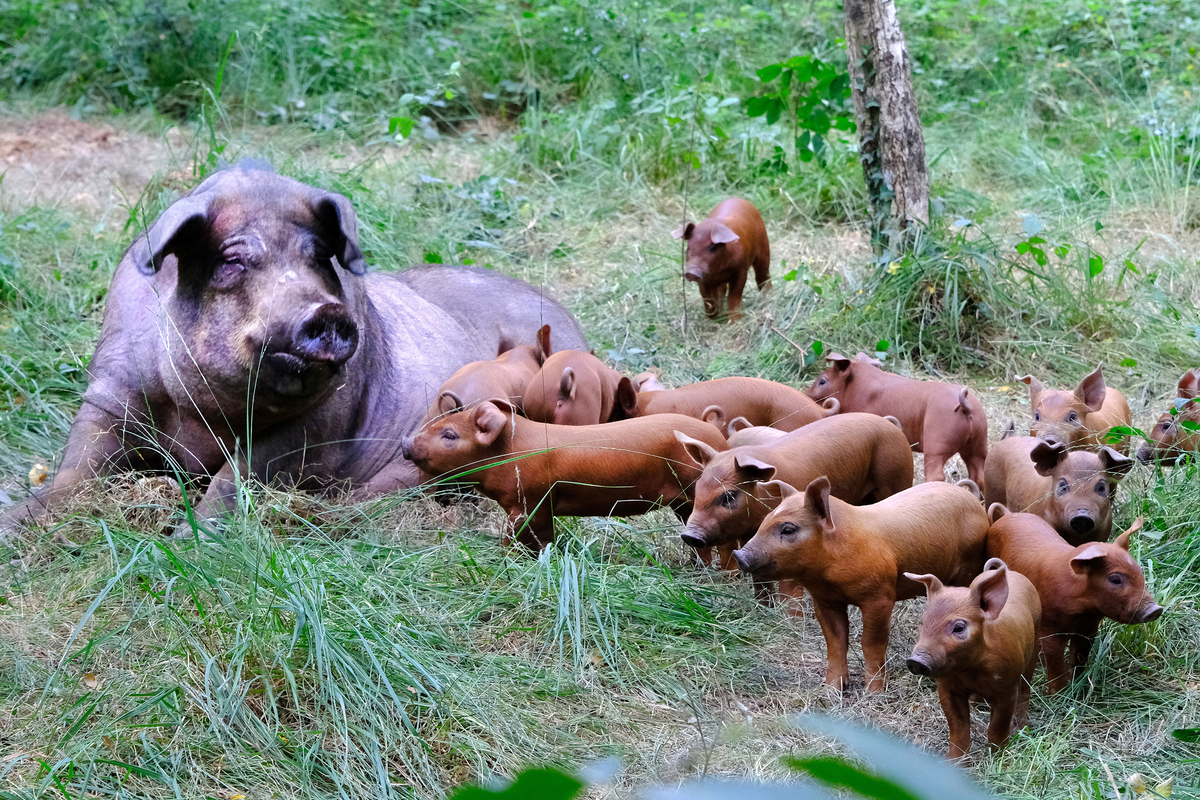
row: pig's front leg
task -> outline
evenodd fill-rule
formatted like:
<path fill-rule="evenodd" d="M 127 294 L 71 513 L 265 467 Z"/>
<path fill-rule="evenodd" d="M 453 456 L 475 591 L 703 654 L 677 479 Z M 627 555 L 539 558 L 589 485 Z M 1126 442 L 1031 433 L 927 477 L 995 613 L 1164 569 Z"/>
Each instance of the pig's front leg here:
<path fill-rule="evenodd" d="M 1048 694 L 1054 694 L 1066 687 L 1070 681 L 1071 675 L 1066 666 L 1065 653 L 1068 638 L 1068 634 L 1053 634 L 1048 636 L 1043 636 L 1041 643 L 1042 660 L 1045 665 L 1048 679 Z"/>
<path fill-rule="evenodd" d="M 1031 689 L 1031 685 L 1038 662 L 1036 651 L 1024 670 L 1018 687 L 1016 707 L 1014 713 L 1014 722 L 1015 730 L 1023 730 L 1029 723 L 1028 711 Z"/>
<path fill-rule="evenodd" d="M 991 717 L 988 730 L 988 743 L 994 749 L 998 749 L 1006 744 L 1012 733 L 1012 725 L 1016 709 L 1018 705 L 1018 689 L 1013 690 L 999 697 L 988 698 L 991 711 Z"/>
<path fill-rule="evenodd" d="M 545 507 L 540 507 L 531 515 L 526 515 L 522 507 L 509 511 L 509 524 L 502 538 L 502 542 L 506 547 L 512 545 L 515 537 L 516 543 L 527 549 L 530 553 L 535 554 L 552 543 L 554 537 L 553 516 Z"/>
<path fill-rule="evenodd" d="M 779 598 L 787 613 L 791 616 L 804 619 L 805 614 L 802 604 L 804 593 L 803 587 L 797 581 L 786 579 L 778 581 L 777 592 Z"/>
<path fill-rule="evenodd" d="M 730 322 L 735 322 L 741 319 L 742 316 L 741 307 L 744 289 L 747 279 L 747 272 L 740 271 L 729 284 L 728 305 L 728 318 Z"/>
<path fill-rule="evenodd" d="M 826 603 L 814 597 L 815 614 L 827 644 L 827 666 L 825 684 L 840 691 L 845 689 L 849 681 L 848 661 L 849 629 L 847 605 Z"/>
<path fill-rule="evenodd" d="M 949 732 L 949 746 L 947 755 L 950 760 L 960 759 L 970 750 L 971 742 L 969 694 L 965 692 L 956 692 L 944 682 L 938 682 L 939 700 L 948 724 Z"/>
<path fill-rule="evenodd" d="M 861 605 L 863 624 L 862 646 L 865 664 L 865 675 L 868 682 L 867 690 L 874 693 L 882 692 L 884 687 L 884 667 L 890 632 L 890 624 L 895 602 L 893 598 L 885 597 Z"/>
<path fill-rule="evenodd" d="M 771 288 L 771 284 L 769 272 L 769 259 L 760 258 L 753 263 L 753 267 L 758 291 L 765 293 Z"/>
<path fill-rule="evenodd" d="M 718 313 L 718 300 L 716 286 L 702 283 L 698 285 L 702 299 L 705 315 L 710 319 L 715 319 Z"/>

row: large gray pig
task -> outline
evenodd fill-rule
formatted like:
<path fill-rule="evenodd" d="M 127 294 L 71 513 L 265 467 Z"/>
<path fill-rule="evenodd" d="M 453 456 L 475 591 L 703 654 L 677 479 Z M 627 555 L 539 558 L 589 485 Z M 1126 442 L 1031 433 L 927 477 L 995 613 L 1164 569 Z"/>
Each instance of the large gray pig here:
<path fill-rule="evenodd" d="M 577 323 L 564 308 L 531 285 L 493 272 L 459 267 L 425 267 L 394 275 L 366 273 L 353 206 L 347 198 L 266 171 L 241 166 L 216 173 L 167 209 L 129 249 L 115 271 L 81 409 L 70 430 L 60 469 L 48 491 L 10 510 L 0 525 L 0 533 L 70 497 L 90 478 L 114 471 L 175 468 L 188 475 L 213 478 L 195 513 L 204 518 L 230 509 L 238 475 L 308 490 L 348 489 L 358 499 L 418 484 L 417 468 L 401 454 L 401 440 L 415 431 L 442 383 L 464 363 L 494 358 L 502 344 L 536 344 L 537 329 L 548 323 L 562 348 L 590 349 Z"/>

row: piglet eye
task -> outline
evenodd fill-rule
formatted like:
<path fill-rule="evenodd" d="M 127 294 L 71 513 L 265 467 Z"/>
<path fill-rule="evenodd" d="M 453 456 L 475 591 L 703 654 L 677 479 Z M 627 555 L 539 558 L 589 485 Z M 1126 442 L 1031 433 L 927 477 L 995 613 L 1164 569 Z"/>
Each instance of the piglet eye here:
<path fill-rule="evenodd" d="M 721 504 L 726 507 L 731 507 L 737 504 L 738 500 L 738 493 L 732 489 L 723 493 L 720 500 Z"/>
<path fill-rule="evenodd" d="M 1070 487 L 1068 481 L 1063 479 L 1058 482 L 1057 491 L 1059 495 L 1064 494 L 1068 492 Z"/>
<path fill-rule="evenodd" d="M 1078 414 L 1075 411 L 1071 411 L 1068 415 L 1067 420 L 1070 422 L 1077 422 L 1079 418 Z"/>
<path fill-rule="evenodd" d="M 1121 586 L 1124 581 L 1123 576 L 1118 573 L 1113 573 L 1108 576 L 1108 582 L 1114 586 Z"/>
<path fill-rule="evenodd" d="M 222 261 L 215 270 L 211 281 L 212 285 L 217 288 L 228 288 L 237 283 L 245 271 L 245 266 L 240 258 L 233 257 Z"/>
<path fill-rule="evenodd" d="M 823 377 L 822 376 L 818 382 L 818 385 L 823 385 L 827 383 L 827 378 Z"/>
<path fill-rule="evenodd" d="M 953 622 L 950 627 L 950 634 L 961 637 L 966 631 L 968 626 L 965 620 L 960 619 Z"/>
<path fill-rule="evenodd" d="M 1099 495 L 1103 496 L 1107 495 L 1108 488 L 1105 482 L 1101 481 L 1096 484 L 1095 490 Z"/>
<path fill-rule="evenodd" d="M 1035 410 L 1033 417 L 1035 421 L 1040 421 L 1041 417 L 1040 416 L 1040 412 L 1036 411 Z"/>
<path fill-rule="evenodd" d="M 447 441 L 454 441 L 459 438 L 458 434 L 452 429 L 444 429 L 441 433 L 442 438 Z"/>
<path fill-rule="evenodd" d="M 798 527 L 793 523 L 787 522 L 780 526 L 779 532 L 781 536 L 794 536 L 798 531 Z"/>

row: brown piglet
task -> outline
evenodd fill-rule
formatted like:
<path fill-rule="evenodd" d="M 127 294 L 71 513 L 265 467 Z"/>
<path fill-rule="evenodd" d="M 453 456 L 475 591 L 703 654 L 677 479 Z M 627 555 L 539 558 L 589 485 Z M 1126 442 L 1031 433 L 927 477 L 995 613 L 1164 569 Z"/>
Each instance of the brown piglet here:
<path fill-rule="evenodd" d="M 1066 687 L 1087 658 L 1101 619 L 1109 618 L 1124 624 L 1143 624 L 1157 619 L 1163 611 L 1146 588 L 1143 571 L 1129 552 L 1131 536 L 1143 525 L 1140 517 L 1112 543 L 1089 543 L 1074 547 L 1063 540 L 1051 526 L 1038 516 L 1026 513 L 1011 513 L 1003 505 L 995 504 L 988 509 L 992 523 L 987 533 L 987 555 L 1002 559 L 1010 568 L 1026 576 L 1038 590 L 1042 606 L 1040 645 L 1041 658 L 1046 667 L 1050 694 L 1055 693 Z"/>
<path fill-rule="evenodd" d="M 733 554 L 741 569 L 759 580 L 792 579 L 809 591 L 827 647 L 828 659 L 825 683 L 840 690 L 848 685 L 849 605 L 860 607 L 863 621 L 862 645 L 868 691 L 879 692 L 884 688 L 884 666 L 894 603 L 919 596 L 922 587 L 904 577 L 905 572 L 934 575 L 944 583 L 967 586 L 983 567 L 988 519 L 977 498 L 966 489 L 944 482 L 923 483 L 868 506 L 854 506 L 830 496 L 830 480 L 821 476 L 799 493 L 787 484 L 776 484 L 784 499 L 764 520 L 751 540 Z"/>
<path fill-rule="evenodd" d="M 666 387 L 661 382 L 658 375 L 652 372 L 646 371 L 634 376 L 631 381 L 634 391 L 639 392 L 665 391 Z"/>
<path fill-rule="evenodd" d="M 1030 431 L 1031 436 L 1065 442 L 1069 448 L 1098 449 L 1103 446 L 1106 432 L 1114 426 L 1132 426 L 1132 415 L 1125 397 L 1118 391 L 1106 385 L 1100 365 L 1084 378 L 1074 390 L 1047 390 L 1036 377 L 1029 375 L 1018 378 L 1029 386 L 1033 420 Z M 1124 437 L 1113 447 L 1123 454 L 1128 454 L 1128 438 Z"/>
<path fill-rule="evenodd" d="M 1161 415 L 1151 431 L 1147 440 L 1137 451 L 1137 459 L 1143 463 L 1161 460 L 1169 464 L 1185 453 L 1193 453 L 1200 450 L 1200 403 L 1195 402 L 1200 389 L 1200 370 L 1189 370 L 1180 378 L 1171 410 Z"/>
<path fill-rule="evenodd" d="M 632 383 L 591 353 L 575 350 L 563 350 L 549 356 L 537 373 L 533 375 L 524 387 L 522 409 L 525 416 L 534 421 L 562 425 L 594 425 L 627 418 L 626 408 L 618 402 L 618 392 L 627 397 L 633 396 Z"/>
<path fill-rule="evenodd" d="M 937 683 L 939 700 L 949 726 L 949 759 L 959 759 L 971 750 L 970 698 L 974 694 L 986 699 L 992 711 L 987 736 L 989 744 L 996 749 L 1009 741 L 1014 724 L 1018 730 L 1027 724 L 1030 685 L 1037 662 L 1037 645 L 1042 606 L 1036 589 L 1026 577 L 1009 569 L 1002 560 L 994 558 L 985 563 L 983 572 L 967 587 L 945 587 L 936 576 L 905 573 L 906 577 L 925 585 L 928 598 L 916 644 L 906 664 L 912 673 L 933 678 Z"/>
<path fill-rule="evenodd" d="M 993 445 L 988 456 L 985 473 L 985 506 L 1000 503 L 1011 509 L 1028 512 L 1042 517 L 1072 546 L 1091 541 L 1108 541 L 1112 527 L 1112 504 L 1119 482 L 1131 469 L 1133 462 L 1109 446 L 1097 452 L 1082 450 L 1069 451 L 1065 443 L 1030 437 L 1013 436 L 1002 439 Z"/>
<path fill-rule="evenodd" d="M 515 345 L 506 339 L 501 339 L 498 355 L 494 360 L 468 363 L 456 371 L 441 387 L 437 398 L 426 413 L 422 426 L 436 416 L 492 398 L 503 398 L 521 408 L 525 387 L 551 354 L 550 325 L 546 324 L 537 332 L 537 345 Z"/>
<path fill-rule="evenodd" d="M 698 224 L 689 222 L 672 232 L 673 239 L 683 239 L 687 242 L 685 270 L 685 278 L 698 284 L 706 315 L 711 319 L 719 317 L 724 296 L 728 289 L 728 319 L 733 322 L 741 318 L 742 297 L 749 270 L 753 268 L 758 289 L 765 293 L 770 287 L 769 267 L 770 250 L 766 229 L 759 211 L 747 200 L 732 198 L 720 202 L 705 220 Z"/>
<path fill-rule="evenodd" d="M 642 514 L 659 507 L 672 507 L 684 520 L 691 511 L 694 484 L 701 470 L 688 458 L 676 436 L 677 431 L 718 450 L 725 448 L 724 437 L 711 425 L 682 415 L 667 415 L 588 426 L 549 425 L 521 418 L 510 404 L 497 399 L 436 419 L 416 435 L 403 441 L 403 454 L 428 475 L 453 477 L 499 503 L 510 517 L 506 543 L 514 532 L 518 542 L 532 548 L 541 548 L 552 542 L 554 516 L 620 516 Z"/>
<path fill-rule="evenodd" d="M 956 453 L 960 454 L 967 467 L 969 479 L 985 489 L 984 468 L 987 451 L 987 417 L 979 400 L 965 387 L 933 381 L 918 381 L 890 373 L 879 368 L 879 362 L 860 353 L 853 360 L 835 352 L 825 356 L 829 365 L 806 393 L 817 402 L 833 396 L 841 402 L 841 412 L 861 412 L 896 416 L 914 451 L 924 453 L 924 481 L 943 481 L 945 463 Z"/>
<path fill-rule="evenodd" d="M 768 426 L 784 431 L 791 431 L 831 415 L 837 410 L 837 406 L 823 407 L 792 387 L 769 380 L 749 377 L 727 377 L 693 384 L 660 392 L 631 393 L 623 383 L 619 388 L 617 404 L 623 407 L 631 418 L 666 413 L 683 414 L 710 422 L 728 434 L 728 419 L 740 416 L 756 426 Z"/>

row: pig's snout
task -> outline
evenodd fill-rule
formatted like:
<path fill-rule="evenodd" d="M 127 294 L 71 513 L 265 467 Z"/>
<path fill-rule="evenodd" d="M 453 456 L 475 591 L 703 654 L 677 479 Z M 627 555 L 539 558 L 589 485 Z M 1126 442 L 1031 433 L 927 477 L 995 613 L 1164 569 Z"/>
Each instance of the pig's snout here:
<path fill-rule="evenodd" d="M 735 549 L 732 554 L 741 571 L 748 574 L 752 572 L 752 566 L 749 562 L 746 555 L 742 549 Z"/>
<path fill-rule="evenodd" d="M 1092 532 L 1095 527 L 1095 520 L 1089 512 L 1081 511 L 1076 511 L 1071 517 L 1069 523 L 1072 530 L 1080 534 L 1086 534 Z"/>
<path fill-rule="evenodd" d="M 406 436 L 401 439 L 401 448 L 403 456 L 406 460 L 412 461 L 413 451 L 414 437 L 410 436 Z"/>
<path fill-rule="evenodd" d="M 1142 463 L 1148 463 L 1153 462 L 1155 454 L 1154 449 L 1147 444 L 1143 444 L 1137 451 L 1137 459 Z"/>
<path fill-rule="evenodd" d="M 916 651 L 911 654 L 906 663 L 908 670 L 914 674 L 929 677 L 933 675 L 933 669 L 927 653 Z"/>
<path fill-rule="evenodd" d="M 1058 433 L 1053 432 L 1038 433 L 1038 437 L 1052 446 L 1064 446 L 1067 444 Z"/>
<path fill-rule="evenodd" d="M 334 366 L 339 366 L 347 361 L 357 349 L 359 338 L 358 328 L 345 305 L 338 303 L 327 303 L 319 306 L 297 325 L 293 338 L 292 350 L 294 354 L 312 362 L 325 362 Z"/>
<path fill-rule="evenodd" d="M 702 267 L 694 265 L 688 265 L 685 270 L 685 278 L 686 280 L 699 283 L 704 276 L 704 271 Z"/>
<path fill-rule="evenodd" d="M 688 546 L 699 549 L 707 546 L 705 536 L 703 531 L 697 527 L 688 525 L 681 534 L 681 540 Z"/>
<path fill-rule="evenodd" d="M 1155 621 L 1160 617 L 1164 609 L 1152 600 L 1149 605 L 1143 607 L 1140 614 L 1140 618 L 1138 622 L 1143 624 Z"/>

